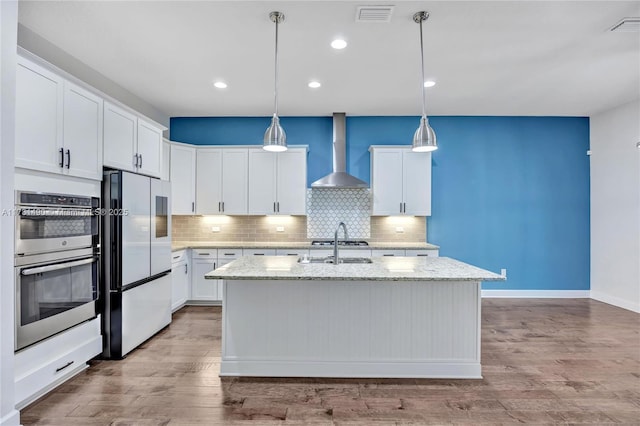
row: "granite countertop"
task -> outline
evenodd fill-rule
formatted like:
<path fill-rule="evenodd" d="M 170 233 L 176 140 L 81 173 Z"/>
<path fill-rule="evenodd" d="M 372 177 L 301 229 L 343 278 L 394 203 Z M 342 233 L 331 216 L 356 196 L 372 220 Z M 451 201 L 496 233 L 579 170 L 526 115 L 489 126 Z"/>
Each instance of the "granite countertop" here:
<path fill-rule="evenodd" d="M 227 242 L 178 241 L 174 241 L 172 244 L 172 251 L 182 250 L 189 248 L 224 248 L 237 249 L 241 248 L 254 249 L 300 248 L 301 249 L 332 249 L 332 246 L 312 246 L 310 242 L 239 242 L 235 241 Z M 439 246 L 428 243 L 404 242 L 387 242 L 383 243 L 377 242 L 370 242 L 368 246 L 339 246 L 342 248 L 351 250 L 366 249 L 439 249 Z"/>
<path fill-rule="evenodd" d="M 330 280 L 363 281 L 501 281 L 507 278 L 492 272 L 447 257 L 391 257 L 373 258 L 371 264 L 339 264 L 309 263 L 305 264 L 299 263 L 297 257 L 289 256 L 262 256 L 260 257 L 243 257 L 206 274 L 204 278 L 211 279 L 242 280 Z"/>

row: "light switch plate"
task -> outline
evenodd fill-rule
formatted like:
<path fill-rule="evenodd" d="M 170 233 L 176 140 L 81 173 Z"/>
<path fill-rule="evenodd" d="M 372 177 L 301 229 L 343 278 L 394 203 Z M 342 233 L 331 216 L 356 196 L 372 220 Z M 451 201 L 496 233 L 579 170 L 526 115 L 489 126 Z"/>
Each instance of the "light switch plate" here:
<path fill-rule="evenodd" d="M 213 226 L 211 229 L 212 232 L 220 232 L 220 227 L 218 226 Z"/>
<path fill-rule="evenodd" d="M 276 228 L 276 232 L 284 232 L 285 230 L 284 226 L 277 226 Z"/>
<path fill-rule="evenodd" d="M 404 233 L 404 228 L 402 226 L 398 226 L 396 227 L 395 228 L 395 232 L 398 233 Z"/>

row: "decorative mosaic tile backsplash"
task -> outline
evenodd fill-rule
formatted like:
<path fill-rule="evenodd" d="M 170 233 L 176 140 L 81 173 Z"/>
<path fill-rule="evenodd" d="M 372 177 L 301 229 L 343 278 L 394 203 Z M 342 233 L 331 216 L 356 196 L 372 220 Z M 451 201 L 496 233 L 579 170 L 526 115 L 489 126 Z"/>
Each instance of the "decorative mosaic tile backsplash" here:
<path fill-rule="evenodd" d="M 328 239 L 333 238 L 337 225 L 341 222 L 346 223 L 349 239 L 368 239 L 370 235 L 370 192 L 368 188 L 356 189 L 331 189 L 316 188 L 307 190 L 307 238 Z"/>

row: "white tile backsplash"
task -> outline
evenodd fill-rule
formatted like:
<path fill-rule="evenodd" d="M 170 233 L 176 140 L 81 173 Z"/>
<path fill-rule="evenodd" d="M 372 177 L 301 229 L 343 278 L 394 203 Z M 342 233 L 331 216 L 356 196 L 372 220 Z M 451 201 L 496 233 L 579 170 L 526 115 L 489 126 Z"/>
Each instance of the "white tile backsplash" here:
<path fill-rule="evenodd" d="M 347 227 L 350 239 L 368 239 L 371 233 L 370 228 L 370 190 L 366 188 L 359 189 L 343 188 L 337 189 L 319 188 L 307 189 L 307 238 L 328 239 L 333 238 L 338 224 L 343 221 Z"/>

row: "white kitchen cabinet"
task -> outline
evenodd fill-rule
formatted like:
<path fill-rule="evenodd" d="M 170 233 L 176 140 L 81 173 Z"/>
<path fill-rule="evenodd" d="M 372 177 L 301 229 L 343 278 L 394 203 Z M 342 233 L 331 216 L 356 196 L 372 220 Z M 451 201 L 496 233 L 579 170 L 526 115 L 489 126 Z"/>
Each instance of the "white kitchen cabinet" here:
<path fill-rule="evenodd" d="M 301 257 L 299 256 L 309 255 L 309 249 L 293 249 L 280 248 L 276 249 L 276 255 L 281 256 L 296 256 Z"/>
<path fill-rule="evenodd" d="M 98 180 L 102 180 L 103 101 L 100 97 L 68 81 L 43 67 L 19 56 L 16 77 L 16 105 L 15 166 L 19 167 Z"/>
<path fill-rule="evenodd" d="M 172 289 L 172 312 L 173 312 L 182 307 L 189 298 L 190 285 L 188 259 L 184 250 L 172 253 L 172 269 L 171 273 Z"/>
<path fill-rule="evenodd" d="M 162 129 L 155 125 L 138 117 L 125 109 L 105 101 L 104 110 L 104 165 L 115 168 L 156 177 L 160 177 L 162 162 Z"/>
<path fill-rule="evenodd" d="M 201 303 L 214 302 L 218 301 L 218 292 L 219 280 L 211 280 L 205 279 L 204 275 L 212 270 L 216 269 L 217 261 L 217 249 L 192 249 L 192 260 L 191 293 L 190 300 Z"/>
<path fill-rule="evenodd" d="M 372 257 L 372 250 L 368 249 L 353 249 L 343 248 L 340 245 L 338 256 L 342 258 L 347 257 Z M 320 257 L 333 256 L 333 248 L 325 249 L 310 249 L 310 257 Z"/>
<path fill-rule="evenodd" d="M 196 151 L 194 147 L 173 143 L 171 146 L 171 152 L 170 173 L 172 201 L 172 214 L 177 215 L 188 215 L 195 214 L 195 206 L 196 202 L 195 193 L 196 184 L 195 180 L 196 164 Z"/>
<path fill-rule="evenodd" d="M 163 139 L 162 148 L 162 156 L 161 179 L 169 182 L 170 178 L 170 165 L 171 145 L 170 141 L 166 139 Z"/>
<path fill-rule="evenodd" d="M 198 148 L 197 153 L 196 178 L 196 214 L 209 215 L 219 214 L 240 215 L 247 214 L 248 149 L 244 148 Z"/>
<path fill-rule="evenodd" d="M 276 254 L 276 249 L 266 249 L 262 248 L 264 249 L 243 249 L 243 256 L 275 256 Z"/>
<path fill-rule="evenodd" d="M 401 256 L 405 256 L 405 250 L 403 249 L 373 249 L 371 250 L 372 254 L 372 257 L 388 257 Z"/>
<path fill-rule="evenodd" d="M 406 252 L 406 256 L 413 257 L 415 256 L 420 257 L 438 257 L 439 255 L 439 250 L 437 249 L 407 249 Z"/>
<path fill-rule="evenodd" d="M 249 214 L 262 215 L 271 214 L 306 215 L 306 185 L 307 163 L 307 148 L 290 148 L 286 151 L 279 153 L 268 152 L 261 149 L 249 149 Z"/>
<path fill-rule="evenodd" d="M 429 216 L 431 212 L 431 153 L 413 152 L 410 147 L 386 146 L 371 146 L 371 173 L 372 215 L 400 215 Z"/>

